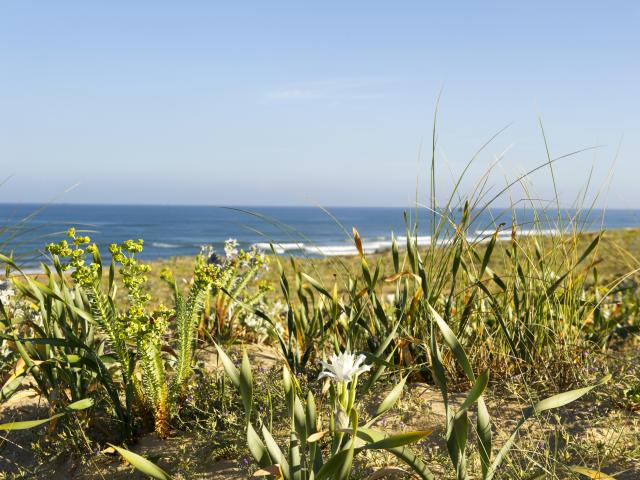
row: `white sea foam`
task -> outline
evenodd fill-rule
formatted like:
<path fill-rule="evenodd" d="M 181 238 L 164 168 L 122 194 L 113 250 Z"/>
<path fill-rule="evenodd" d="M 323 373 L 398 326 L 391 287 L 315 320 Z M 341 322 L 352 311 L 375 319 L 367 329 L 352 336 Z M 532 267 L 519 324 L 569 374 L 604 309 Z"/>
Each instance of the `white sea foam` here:
<path fill-rule="evenodd" d="M 560 234 L 560 231 L 556 229 L 532 229 L 530 230 L 517 230 L 515 235 L 524 236 L 530 236 L 541 235 L 545 236 L 556 235 Z"/>
<path fill-rule="evenodd" d="M 21 272 L 15 272 L 15 271 L 11 273 L 11 276 L 19 276 L 20 274 L 33 275 L 41 275 L 45 273 L 45 270 L 41 267 L 30 266 L 30 267 L 21 268 Z M 49 265 L 49 266 L 53 271 L 53 266 Z"/>
<path fill-rule="evenodd" d="M 427 246 L 431 245 L 431 236 L 414 236 L 410 238 L 412 238 L 414 242 L 416 242 L 418 246 Z M 406 245 L 407 240 L 407 236 L 401 236 L 397 237 L 398 246 L 402 246 Z"/>
<path fill-rule="evenodd" d="M 305 245 L 302 243 L 277 243 L 273 242 L 273 248 L 277 254 L 282 254 L 288 251 L 303 250 Z M 266 251 L 271 251 L 271 245 L 267 242 L 259 242 L 252 245 L 259 250 Z"/>
<path fill-rule="evenodd" d="M 355 245 L 345 244 L 343 245 L 321 245 L 305 246 L 304 249 L 307 253 L 315 254 L 325 256 L 351 256 L 356 255 L 359 253 Z M 381 252 L 390 249 L 392 244 L 390 240 L 382 240 L 380 241 L 362 242 L 363 253 L 367 254 Z"/>
<path fill-rule="evenodd" d="M 158 242 L 152 242 L 151 245 L 152 247 L 159 248 L 167 249 L 174 248 L 180 248 L 180 245 L 168 243 Z"/>
<path fill-rule="evenodd" d="M 487 229 L 485 230 L 477 230 L 476 229 L 475 234 L 479 236 L 491 236 L 495 233 L 496 229 Z M 498 230 L 498 236 L 505 235 L 510 235 L 511 231 L 510 229 L 508 230 L 504 227 Z"/>
<path fill-rule="evenodd" d="M 327 256 L 350 256 L 359 255 L 355 244 L 347 244 L 308 245 L 302 242 L 296 243 L 273 243 L 276 254 L 283 254 L 287 252 L 298 251 L 312 255 Z M 384 252 L 392 247 L 392 241 L 378 237 L 374 240 L 362 240 L 362 247 L 365 254 Z M 466 239 L 471 243 L 487 243 L 496 230 L 476 230 L 474 236 L 470 236 Z M 557 234 L 557 230 L 548 229 L 544 230 L 537 229 L 518 231 L 518 235 L 525 236 Z M 430 236 L 411 237 L 418 247 L 430 246 L 433 242 Z M 511 230 L 500 230 L 497 237 L 498 241 L 504 241 L 510 239 Z M 254 247 L 267 252 L 271 251 L 271 246 L 268 242 L 253 243 Z M 453 237 L 445 237 L 437 240 L 434 245 L 445 246 L 453 241 Z M 396 241 L 400 249 L 406 248 L 407 236 L 397 236 Z"/>
<path fill-rule="evenodd" d="M 520 230 L 516 229 L 516 236 L 530 236 L 541 235 L 545 236 L 552 235 L 556 235 L 560 233 L 560 231 L 556 229 L 530 229 Z M 510 229 L 505 228 L 498 230 L 498 237 L 511 237 L 511 229 Z M 495 230 L 476 230 L 475 233 L 479 236 L 492 236 L 495 232 Z"/>
<path fill-rule="evenodd" d="M 327 245 L 325 246 L 305 246 L 304 251 L 308 253 L 325 256 L 352 256 L 358 254 L 357 248 L 353 245 Z"/>
<path fill-rule="evenodd" d="M 387 250 L 391 248 L 392 244 L 391 240 L 378 240 L 369 242 L 367 241 L 363 242 L 363 251 L 366 253 L 375 253 Z"/>

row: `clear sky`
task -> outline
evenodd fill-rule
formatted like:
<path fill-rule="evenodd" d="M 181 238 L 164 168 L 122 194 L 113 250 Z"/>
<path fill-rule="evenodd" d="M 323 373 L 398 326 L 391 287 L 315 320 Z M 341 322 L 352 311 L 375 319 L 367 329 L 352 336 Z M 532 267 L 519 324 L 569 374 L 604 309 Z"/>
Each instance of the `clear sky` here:
<path fill-rule="evenodd" d="M 594 190 L 602 186 L 620 149 L 609 193 L 610 207 L 640 207 L 640 5 L 637 1 L 471 2 L 321 2 L 105 1 L 24 0 L 0 2 L 0 161 L 3 176 L 13 175 L 0 189 L 0 201 L 44 201 L 62 194 L 62 201 L 78 203 L 169 203 L 269 205 L 407 205 L 415 198 L 416 178 L 423 198 L 435 101 L 441 89 L 437 157 L 438 180 L 442 192 L 478 147 L 504 126 L 512 124 L 477 160 L 469 179 L 475 179 L 498 155 L 505 154 L 489 184 L 501 187 L 505 175 L 512 176 L 545 161 L 545 149 L 537 118 L 542 117 L 552 156 L 591 146 L 603 146 L 559 163 L 556 170 L 562 201 L 569 204 L 595 164 Z M 531 178 L 533 190 L 543 197 L 553 194 L 548 173 L 539 173 Z"/>

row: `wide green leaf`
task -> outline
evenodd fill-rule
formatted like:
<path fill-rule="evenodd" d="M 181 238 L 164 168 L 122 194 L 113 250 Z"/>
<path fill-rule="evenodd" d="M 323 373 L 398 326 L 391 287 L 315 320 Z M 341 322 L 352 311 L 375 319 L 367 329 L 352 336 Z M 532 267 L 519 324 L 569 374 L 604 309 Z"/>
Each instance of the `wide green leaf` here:
<path fill-rule="evenodd" d="M 412 431 L 408 432 L 404 432 L 387 436 L 374 442 L 365 444 L 362 448 L 369 450 L 391 449 L 418 442 L 419 441 L 433 432 L 431 431 Z"/>
<path fill-rule="evenodd" d="M 585 387 L 554 395 L 538 402 L 534 405 L 532 414 L 537 414 L 547 410 L 558 408 L 568 404 L 580 398 L 595 388 L 597 385 Z M 611 377 L 608 375 L 607 379 Z"/>
<path fill-rule="evenodd" d="M 0 430 L 7 431 L 22 430 L 34 428 L 49 422 L 54 419 L 58 418 L 64 415 L 63 413 L 59 413 L 48 418 L 26 421 L 19 421 L 0 424 Z"/>
<path fill-rule="evenodd" d="M 289 459 L 291 480 L 302 480 L 302 459 L 300 441 L 295 432 L 291 431 L 290 433 L 289 454 Z"/>
<path fill-rule="evenodd" d="M 85 409 L 91 407 L 93 404 L 93 400 L 87 398 L 69 404 L 63 411 L 48 418 L 32 420 L 11 422 L 3 424 L 0 424 L 0 430 L 7 431 L 22 430 L 34 428 L 49 422 L 55 419 L 63 416 L 68 413 Z"/>
<path fill-rule="evenodd" d="M 488 384 L 489 378 L 489 371 L 487 370 L 478 376 L 472 388 L 458 411 L 455 416 L 457 419 L 461 416 L 474 404 L 475 404 L 482 395 Z"/>
<path fill-rule="evenodd" d="M 245 422 L 250 422 L 253 399 L 253 381 L 251 367 L 246 350 L 244 350 L 239 375 L 239 388 L 245 412 Z"/>
<path fill-rule="evenodd" d="M 87 408 L 91 407 L 94 403 L 93 399 L 87 398 L 85 398 L 72 403 L 66 406 L 66 409 L 76 411 L 87 409 Z"/>
<path fill-rule="evenodd" d="M 253 427 L 251 423 L 248 423 L 247 430 L 247 444 L 249 449 L 259 466 L 264 467 L 268 466 L 271 464 L 268 452 L 264 444 Z"/>
<path fill-rule="evenodd" d="M 350 449 L 345 449 L 332 456 L 326 462 L 315 476 L 315 480 L 325 480 L 331 478 L 340 478 L 335 474 L 338 474 L 340 469 L 347 465 L 351 465 L 353 458 L 353 451 Z"/>
<path fill-rule="evenodd" d="M 125 460 L 138 470 L 143 473 L 150 476 L 155 479 L 160 480 L 171 480 L 171 476 L 166 472 L 155 464 L 142 456 L 123 448 L 110 444 Z"/>
<path fill-rule="evenodd" d="M 264 443 L 273 463 L 279 464 L 282 471 L 286 479 L 290 479 L 289 471 L 290 471 L 288 462 L 282 451 L 275 441 L 273 437 L 267 428 L 264 425 L 262 428 L 262 434 L 265 441 Z"/>
<path fill-rule="evenodd" d="M 568 466 L 569 470 L 573 472 L 578 473 L 587 477 L 591 479 L 598 480 L 615 480 L 615 477 L 611 476 L 600 471 L 581 466 Z"/>
<path fill-rule="evenodd" d="M 27 377 L 29 369 L 23 368 L 15 373 L 7 379 L 5 383 L 0 389 L 0 401 L 4 401 L 11 397 L 22 384 Z"/>
<path fill-rule="evenodd" d="M 393 407 L 401 395 L 408 376 L 404 376 L 400 381 L 389 393 L 379 405 L 374 415 L 374 419 L 385 413 Z"/>
<path fill-rule="evenodd" d="M 474 381 L 475 377 L 469 361 L 459 341 L 454 333 L 447 324 L 433 307 L 429 305 L 430 311 L 443 336 L 444 341 L 449 346 L 457 361 L 461 366 L 470 381 Z"/>
<path fill-rule="evenodd" d="M 312 277 L 305 273 L 301 273 L 301 276 L 313 286 L 317 291 L 321 293 L 329 299 L 333 298 L 332 294 L 327 291 L 320 283 L 320 282 Z"/>
<path fill-rule="evenodd" d="M 216 344 L 216 349 L 219 357 L 223 365 L 225 372 L 229 378 L 236 389 L 240 392 L 240 373 L 232 361 L 228 356 L 222 349 L 221 347 Z"/>
<path fill-rule="evenodd" d="M 404 462 L 407 465 L 423 480 L 435 480 L 434 475 L 430 472 L 428 468 L 415 452 L 405 446 L 404 446 L 385 449 Z M 371 443 L 383 440 L 385 438 L 385 434 L 381 432 L 367 428 L 360 428 L 357 433 L 358 438 L 366 442 Z"/>
<path fill-rule="evenodd" d="M 490 464 L 492 444 L 492 436 L 491 423 L 489 413 L 483 398 L 481 396 L 478 400 L 477 413 L 477 432 L 479 443 L 478 447 L 483 474 L 483 478 L 487 474 Z"/>
<path fill-rule="evenodd" d="M 537 403 L 523 412 L 523 416 L 518 423 L 511 435 L 503 445 L 487 472 L 484 476 L 484 480 L 491 480 L 512 446 L 522 425 L 530 418 L 535 415 L 544 411 L 561 407 L 578 399 L 588 393 L 595 388 L 607 382 L 612 376 L 607 374 L 601 381 L 594 385 L 573 390 L 552 396 Z"/>

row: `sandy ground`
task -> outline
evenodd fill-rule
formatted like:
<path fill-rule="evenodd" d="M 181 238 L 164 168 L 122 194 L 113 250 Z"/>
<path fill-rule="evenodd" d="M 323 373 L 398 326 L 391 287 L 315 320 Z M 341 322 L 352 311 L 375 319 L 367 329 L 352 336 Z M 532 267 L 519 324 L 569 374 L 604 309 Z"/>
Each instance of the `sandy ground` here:
<path fill-rule="evenodd" d="M 31 450 L 31 444 L 46 431 L 46 426 L 36 430 L 5 432 L 0 433 L 0 478 L 13 478 L 23 473 L 19 478 L 88 480 L 105 479 L 111 480 L 145 478 L 120 460 L 119 456 L 109 448 L 97 453 L 80 462 L 62 457 L 43 468 L 39 466 Z M 142 437 L 130 449 L 145 456 L 171 471 L 177 469 L 190 472 L 187 478 L 202 479 L 232 479 L 247 478 L 244 458 L 237 458 L 237 452 L 229 458 L 219 454 L 230 439 L 225 439 L 224 433 L 213 434 L 210 438 L 186 432 L 175 432 L 174 436 L 166 440 L 160 440 L 150 433 Z M 640 414 L 599 405 L 597 410 L 589 404 L 577 404 L 563 410 L 560 419 L 564 428 L 579 442 L 599 443 L 610 449 L 628 446 L 630 442 L 640 443 Z M 425 440 L 421 448 L 425 453 L 435 446 L 444 451 L 444 445 L 441 441 L 445 406 L 435 386 L 422 383 L 407 384 L 406 390 L 396 409 L 377 423 L 378 427 L 387 431 L 416 430 L 433 430 L 432 435 Z M 38 397 L 33 389 L 25 388 L 0 406 L 0 423 L 46 417 L 48 413 L 46 403 Z M 523 404 L 510 398 L 487 395 L 487 402 L 490 412 L 499 422 L 496 426 L 495 445 L 499 445 L 515 425 Z M 279 363 L 279 354 L 271 348 L 258 345 L 249 345 L 248 352 L 254 367 L 271 368 Z M 537 438 L 546 439 L 539 448 L 549 447 L 549 433 L 558 427 L 533 421 L 524 432 Z M 622 467 L 625 471 L 615 477 L 621 480 L 640 479 L 640 465 L 619 467 L 609 465 L 608 472 L 618 472 Z M 220 368 L 214 348 L 208 348 L 199 355 L 209 371 Z M 451 397 L 454 404 L 461 404 L 465 394 L 456 394 Z M 584 459 L 593 464 L 597 459 Z M 380 392 L 379 398 L 383 398 L 385 392 Z"/>

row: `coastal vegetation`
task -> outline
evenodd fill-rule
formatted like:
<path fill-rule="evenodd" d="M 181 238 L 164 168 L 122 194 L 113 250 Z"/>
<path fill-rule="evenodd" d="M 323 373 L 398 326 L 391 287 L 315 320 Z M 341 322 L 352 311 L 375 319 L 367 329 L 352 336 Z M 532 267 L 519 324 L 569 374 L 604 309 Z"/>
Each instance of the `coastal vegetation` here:
<path fill-rule="evenodd" d="M 0 395 L 0 480 L 640 480 L 640 187 L 640 1 L 451 2 L 15 1 L 0 2 Z"/>
<path fill-rule="evenodd" d="M 474 237 L 469 231 L 481 208 L 476 201 L 428 209 L 430 243 L 419 242 L 416 226 L 407 220 L 407 229 L 385 252 L 367 253 L 357 229 L 350 231 L 356 257 L 290 258 L 253 247 L 244 251 L 230 238 L 220 254 L 205 246 L 196 258 L 176 258 L 149 263 L 140 260 L 144 240 L 129 240 L 102 251 L 87 234 L 73 228 L 47 247 L 41 274 L 23 273 L 8 249 L 0 258 L 6 268 L 0 299 L 1 356 L 0 461 L 3 478 L 43 478 L 65 471 L 69 478 L 282 478 L 289 480 L 368 478 L 474 479 L 513 478 L 636 478 L 640 471 L 640 366 L 637 361 L 640 299 L 637 230 L 605 232 L 586 227 L 589 210 L 541 211 L 537 223 L 523 227 L 515 215 Z"/>

